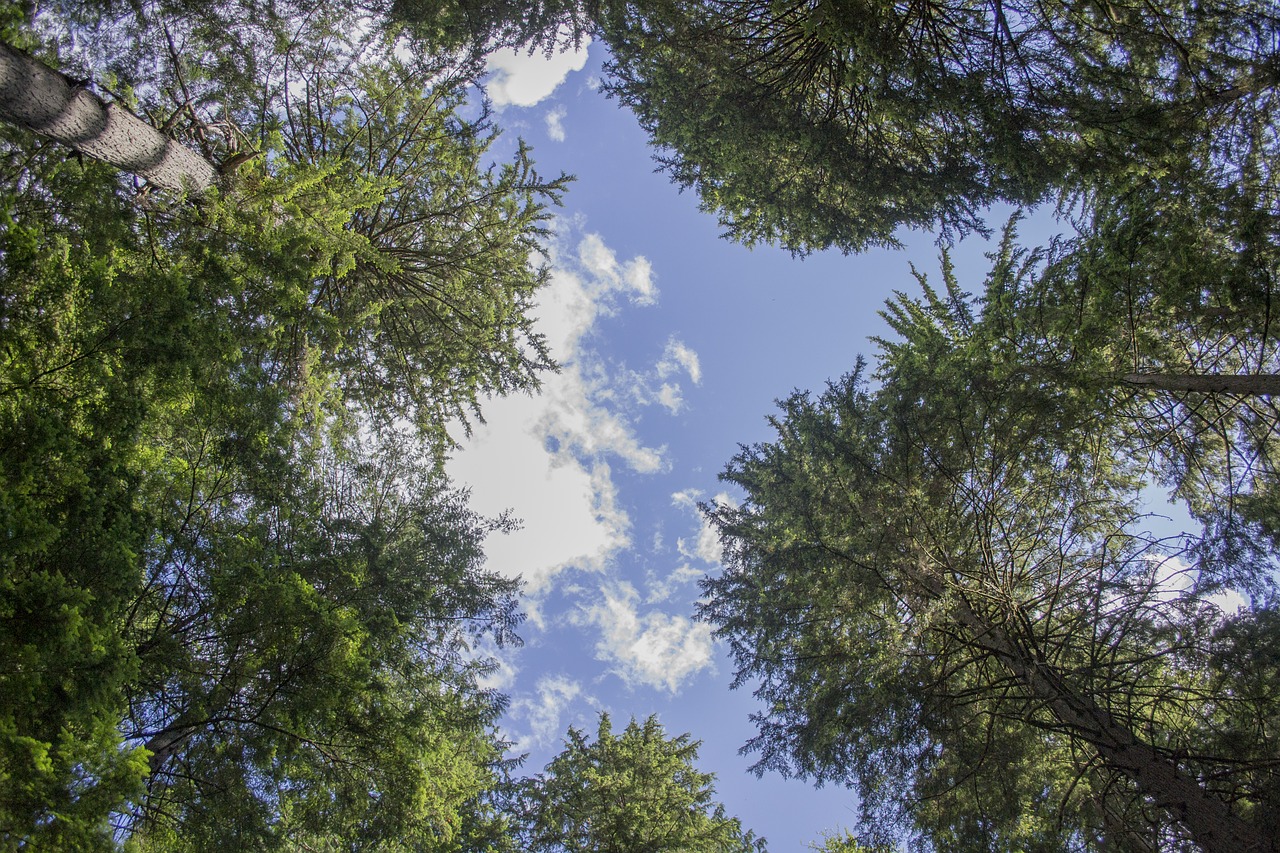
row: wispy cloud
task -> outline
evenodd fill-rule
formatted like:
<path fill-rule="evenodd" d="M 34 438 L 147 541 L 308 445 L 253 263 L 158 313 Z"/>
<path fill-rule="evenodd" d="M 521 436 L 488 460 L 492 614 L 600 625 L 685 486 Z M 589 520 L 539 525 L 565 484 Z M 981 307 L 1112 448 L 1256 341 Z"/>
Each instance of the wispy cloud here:
<path fill-rule="evenodd" d="M 630 583 L 618 582 L 600 587 L 600 601 L 581 606 L 575 620 L 580 624 L 597 626 L 601 635 L 596 647 L 597 658 L 611 665 L 615 673 L 631 686 L 640 685 L 676 693 L 688 678 L 713 665 L 713 643 L 710 625 L 693 622 L 689 617 L 653 611 L 641 615 L 638 610 L 639 594 Z"/>
<path fill-rule="evenodd" d="M 580 682 L 563 675 L 543 676 L 538 681 L 533 694 L 518 697 L 513 701 L 509 711 L 509 717 L 517 721 L 522 721 L 525 731 L 514 736 L 513 752 L 519 753 L 534 749 L 543 749 L 555 744 L 566 726 L 563 722 L 567 709 L 575 702 L 585 698 Z"/>
<path fill-rule="evenodd" d="M 548 111 L 544 118 L 546 124 L 547 134 L 550 139 L 557 142 L 565 142 L 566 136 L 563 121 L 567 114 L 567 108 L 563 105 L 558 105 Z"/>
<path fill-rule="evenodd" d="M 698 504 L 702 494 L 699 490 L 689 489 L 672 494 L 672 506 L 685 509 L 697 526 L 692 536 L 676 538 L 676 551 L 683 560 L 676 568 L 662 576 L 650 569 L 646 578 L 647 603 L 656 603 L 668 600 L 679 590 L 706 576 L 707 572 L 721 565 L 723 558 L 723 549 L 717 532 L 702 512 Z M 722 492 L 714 498 L 713 503 L 732 505 L 733 501 L 728 494 Z M 655 539 L 654 552 L 659 553 L 662 549 L 660 540 Z"/>
<path fill-rule="evenodd" d="M 1199 570 L 1193 565 L 1176 555 L 1147 554 L 1144 558 L 1151 569 L 1152 596 L 1160 601 L 1171 601 L 1188 596 L 1198 595 Z M 1248 605 L 1247 599 L 1235 590 L 1225 589 L 1204 597 L 1204 601 L 1215 606 L 1225 615 L 1233 615 Z"/>
<path fill-rule="evenodd" d="M 668 340 L 662 355 L 652 368 L 644 371 L 631 371 L 619 388 L 620 393 L 641 406 L 658 404 L 673 415 L 679 414 L 685 405 L 684 389 L 677 374 L 686 373 L 696 386 L 702 379 L 697 353 L 674 337 Z"/>
<path fill-rule="evenodd" d="M 698 520 L 698 530 L 692 538 L 677 538 L 677 551 L 686 558 L 699 560 L 711 567 L 719 566 L 723 559 L 723 548 L 717 531 L 699 508 L 698 503 L 702 493 L 695 489 L 689 489 L 672 494 L 672 505 L 686 508 Z M 712 503 L 730 506 L 734 506 L 734 501 L 727 493 L 721 492 L 715 496 Z"/>
<path fill-rule="evenodd" d="M 550 96 L 565 80 L 570 73 L 581 70 L 587 62 L 589 40 L 585 40 L 578 49 L 558 52 L 548 57 L 538 50 L 518 49 L 502 49 L 490 54 L 486 61 L 486 69 L 490 75 L 485 88 L 494 105 L 500 107 L 510 105 L 525 107 L 533 106 Z"/>
<path fill-rule="evenodd" d="M 665 576 L 659 577 L 654 573 L 650 571 L 646 585 L 647 592 L 646 603 L 653 604 L 667 601 L 680 589 L 685 587 L 706 576 L 706 571 L 686 563 L 679 566 Z"/>
<path fill-rule="evenodd" d="M 618 292 L 627 294 L 632 302 L 639 305 L 651 305 L 655 303 L 658 295 L 653 280 L 653 272 L 650 262 L 641 255 L 623 263 L 619 262 L 614 251 L 607 246 L 598 234 L 587 234 L 579 245 L 578 255 L 583 267 L 594 276 L 597 283 L 604 286 L 607 292 Z"/>
<path fill-rule="evenodd" d="M 657 366 L 659 375 L 665 378 L 682 370 L 688 374 L 694 385 L 700 385 L 702 376 L 699 358 L 696 352 L 673 336 L 668 340 L 662 359 Z"/>
<path fill-rule="evenodd" d="M 601 389 L 585 381 L 580 387 L 583 393 L 567 400 L 559 399 L 549 406 L 539 426 L 540 431 L 557 442 L 560 456 L 571 453 L 577 456 L 601 457 L 608 453 L 618 456 L 633 470 L 639 473 L 655 473 L 665 469 L 664 448 L 647 447 L 641 443 L 625 416 L 602 405 L 580 404 Z"/>
<path fill-rule="evenodd" d="M 654 400 L 673 415 L 678 414 L 684 405 L 682 390 L 678 384 L 670 383 L 663 383 L 659 389 L 654 393 Z"/>
<path fill-rule="evenodd" d="M 493 669 L 478 680 L 480 689 L 507 692 L 515 683 L 520 670 L 514 661 L 518 650 L 510 646 L 500 648 L 488 640 L 481 639 L 476 641 L 470 652 L 474 658 L 487 660 L 493 664 Z"/>

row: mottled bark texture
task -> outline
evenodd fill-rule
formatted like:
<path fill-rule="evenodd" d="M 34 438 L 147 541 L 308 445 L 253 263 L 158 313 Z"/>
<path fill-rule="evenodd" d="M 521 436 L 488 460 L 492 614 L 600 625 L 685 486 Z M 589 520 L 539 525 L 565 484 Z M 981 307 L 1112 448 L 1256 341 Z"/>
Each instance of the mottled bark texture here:
<path fill-rule="evenodd" d="M 86 156 L 100 160 L 134 174 L 163 189 L 199 193 L 212 187 L 219 177 L 216 167 L 199 154 L 177 143 L 125 109 L 113 104 L 106 104 L 86 89 L 73 85 L 59 72 L 7 45 L 0 43 L 0 118 L 70 147 Z"/>
<path fill-rule="evenodd" d="M 1147 386 L 1159 390 L 1177 392 L 1225 393 L 1249 396 L 1266 396 L 1280 394 L 1280 374 L 1142 374 L 1134 373 L 1123 376 L 1124 382 L 1133 385 Z"/>

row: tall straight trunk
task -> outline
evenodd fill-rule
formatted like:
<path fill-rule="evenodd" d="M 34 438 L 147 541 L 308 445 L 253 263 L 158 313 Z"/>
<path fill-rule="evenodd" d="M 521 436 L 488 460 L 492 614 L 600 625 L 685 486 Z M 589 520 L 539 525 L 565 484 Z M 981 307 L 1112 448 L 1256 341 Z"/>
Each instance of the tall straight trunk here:
<path fill-rule="evenodd" d="M 1226 803 L 1208 793 L 1196 779 L 1180 772 L 1176 764 L 1118 722 L 1090 696 L 1073 691 L 1054 667 L 1019 654 L 1017 648 L 1001 630 L 983 625 L 983 644 L 1000 658 L 1008 670 L 1045 704 L 1059 723 L 1095 750 L 1105 765 L 1129 777 L 1139 792 L 1172 815 L 1206 853 L 1260 853 L 1279 850 L 1278 840 L 1271 839 L 1230 811 Z"/>
<path fill-rule="evenodd" d="M 219 176 L 217 168 L 201 155 L 177 143 L 131 113 L 115 104 L 106 104 L 86 89 L 71 85 L 61 73 L 9 46 L 0 42 L 0 118 L 70 147 L 82 154 L 105 162 L 146 179 L 150 183 L 163 189 L 199 193 L 213 187 Z"/>
<path fill-rule="evenodd" d="M 1122 381 L 1128 384 L 1149 387 L 1158 390 L 1180 392 L 1227 393 L 1248 396 L 1259 396 L 1280 395 L 1280 375 L 1274 374 L 1147 374 L 1131 373 L 1123 376 Z"/>
<path fill-rule="evenodd" d="M 1089 695 L 1076 691 L 1056 668 L 1027 653 L 1004 628 L 983 617 L 961 595 L 954 598 L 953 615 L 978 646 L 993 654 L 1033 697 L 1039 699 L 1063 728 L 1096 751 L 1104 765 L 1125 775 L 1143 796 L 1171 814 L 1206 853 L 1273 853 L 1280 850 L 1280 839 L 1272 839 L 1230 811 L 1226 803 L 1208 793 L 1195 779 L 1179 772 L 1177 765 L 1116 720 Z M 941 579 L 925 557 L 911 578 L 929 597 L 940 598 L 945 590 Z"/>

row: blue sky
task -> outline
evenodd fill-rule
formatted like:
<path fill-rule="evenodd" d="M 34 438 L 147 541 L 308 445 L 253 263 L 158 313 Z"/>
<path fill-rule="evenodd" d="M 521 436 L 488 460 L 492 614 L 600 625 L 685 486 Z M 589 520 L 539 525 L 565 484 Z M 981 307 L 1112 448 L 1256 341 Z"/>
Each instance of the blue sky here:
<path fill-rule="evenodd" d="M 847 257 L 827 252 L 800 261 L 772 247 L 750 250 L 721 239 L 714 217 L 699 212 L 694 194 L 682 194 L 656 169 L 645 137 L 632 116 L 596 91 L 604 49 L 599 45 L 550 59 L 507 52 L 491 58 L 488 90 L 510 145 L 517 134 L 531 144 L 540 172 L 577 175 L 556 218 L 552 282 L 540 301 L 539 320 L 563 371 L 547 379 L 542 395 L 490 401 L 485 419 L 448 465 L 454 480 L 471 488 L 474 508 L 490 516 L 509 510 L 525 524 L 517 533 L 489 540 L 490 566 L 526 581 L 525 647 L 499 653 L 504 665 L 493 683 L 513 698 L 503 730 L 529 756 L 523 772 L 538 772 L 560 748 L 569 724 L 593 731 L 598 711 L 607 709 L 617 725 L 656 713 L 670 734 L 689 732 L 703 742 L 698 767 L 717 774 L 717 798 L 776 851 L 800 851 L 824 834 L 855 825 L 853 793 L 746 771 L 753 759 L 736 754 L 753 732 L 748 716 L 756 707 L 748 689 L 729 691 L 733 665 L 706 625 L 692 620 L 699 578 L 718 569 L 719 548 L 695 507 L 698 500 L 734 500 L 716 477 L 740 444 L 767 440 L 774 401 L 797 388 L 815 388 L 851 369 L 859 353 L 873 354 L 867 336 L 887 333 L 877 311 L 894 288 L 914 292 L 911 263 L 927 273 L 938 270 L 938 249 L 931 234 L 905 234 L 906 248 Z M 991 245 L 975 238 L 952 252 L 967 290 L 978 289 Z"/>

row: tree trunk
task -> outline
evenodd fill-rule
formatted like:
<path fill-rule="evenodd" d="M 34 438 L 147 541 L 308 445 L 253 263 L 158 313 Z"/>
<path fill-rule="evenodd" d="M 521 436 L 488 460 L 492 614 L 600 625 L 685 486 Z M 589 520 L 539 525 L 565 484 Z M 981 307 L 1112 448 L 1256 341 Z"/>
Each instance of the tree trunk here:
<path fill-rule="evenodd" d="M 149 737 L 144 746 L 151 753 L 148 760 L 149 766 L 149 772 L 152 777 L 158 774 L 165 764 L 194 733 L 194 728 L 179 718 L 179 720 Z"/>
<path fill-rule="evenodd" d="M 1177 392 L 1226 393 L 1248 396 L 1259 396 L 1280 395 L 1280 374 L 1145 374 L 1131 373 L 1123 376 L 1122 381 L 1128 384 L 1149 387 L 1159 390 Z"/>
<path fill-rule="evenodd" d="M 62 74 L 5 44 L 0 43 L 0 118 L 70 147 L 81 153 L 142 177 L 155 186 L 170 190 L 198 193 L 213 187 L 219 176 L 217 168 L 202 156 L 180 145 L 128 111 L 114 104 L 107 105 L 84 88 L 72 86 Z"/>
<path fill-rule="evenodd" d="M 1175 762 L 1162 755 L 1153 747 L 1137 738 L 1129 728 L 1118 723 L 1089 696 L 1076 693 L 1052 666 L 1027 659 L 1016 652 L 1016 646 L 997 629 L 987 632 L 985 645 L 999 656 L 1009 671 L 1029 688 L 1032 694 L 1043 701 L 1060 724 L 1095 749 L 1106 765 L 1124 774 L 1134 783 L 1139 792 L 1170 813 L 1206 853 L 1261 853 L 1278 850 L 1275 843 L 1229 810 L 1227 804 L 1206 792 L 1196 779 L 1180 773 Z"/>
<path fill-rule="evenodd" d="M 962 595 L 954 596 L 953 611 L 957 622 L 969 632 L 974 642 L 1000 660 L 1006 668 L 1036 699 L 1040 700 L 1064 729 L 1096 751 L 1105 765 L 1129 777 L 1141 794 L 1170 813 L 1206 853 L 1267 853 L 1280 850 L 1280 839 L 1271 840 L 1231 811 L 1226 803 L 1206 792 L 1196 779 L 1179 773 L 1177 765 L 1118 722 L 1089 695 L 1080 693 L 1067 684 L 1057 669 L 1025 652 L 1003 628 L 982 617 Z M 930 596 L 939 599 L 944 593 L 943 582 L 924 558 L 912 580 Z"/>

